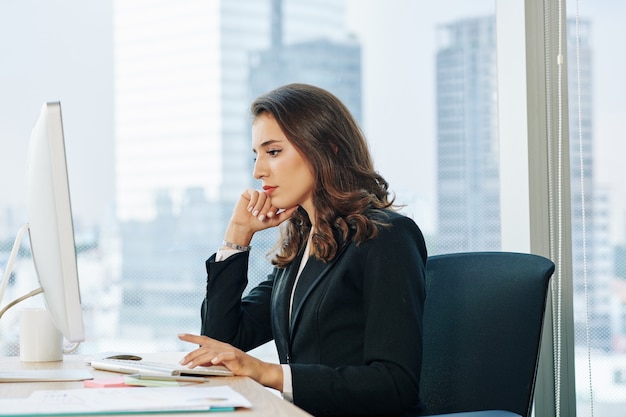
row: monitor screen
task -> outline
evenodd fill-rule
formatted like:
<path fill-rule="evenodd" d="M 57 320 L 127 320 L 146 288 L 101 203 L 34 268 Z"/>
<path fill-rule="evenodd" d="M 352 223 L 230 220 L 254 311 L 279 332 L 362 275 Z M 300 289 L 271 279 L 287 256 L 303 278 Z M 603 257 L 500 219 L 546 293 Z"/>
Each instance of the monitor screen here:
<path fill-rule="evenodd" d="M 80 295 L 75 242 L 69 188 L 61 110 L 59 101 L 44 104 L 32 130 L 28 153 L 27 180 L 27 206 L 30 242 L 33 260 L 40 285 L 43 291 L 46 307 L 54 323 L 68 342 L 80 342 L 84 340 L 83 314 Z"/>

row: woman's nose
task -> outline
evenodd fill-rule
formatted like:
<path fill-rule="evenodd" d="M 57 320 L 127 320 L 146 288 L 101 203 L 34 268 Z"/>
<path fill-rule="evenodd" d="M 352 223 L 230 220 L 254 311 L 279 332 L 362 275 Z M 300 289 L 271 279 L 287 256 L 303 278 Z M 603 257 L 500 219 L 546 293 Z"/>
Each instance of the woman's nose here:
<path fill-rule="evenodd" d="M 254 164 L 253 173 L 253 177 L 256 179 L 260 179 L 266 176 L 266 172 L 267 170 L 264 163 L 261 157 L 257 157 Z"/>

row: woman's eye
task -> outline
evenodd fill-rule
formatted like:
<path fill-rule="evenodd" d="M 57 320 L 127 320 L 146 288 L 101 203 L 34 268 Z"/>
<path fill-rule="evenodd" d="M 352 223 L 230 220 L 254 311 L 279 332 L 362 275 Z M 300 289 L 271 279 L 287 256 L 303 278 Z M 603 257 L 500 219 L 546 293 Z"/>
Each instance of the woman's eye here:
<path fill-rule="evenodd" d="M 273 157 L 278 155 L 281 151 L 280 149 L 271 149 L 267 151 L 268 154 Z"/>

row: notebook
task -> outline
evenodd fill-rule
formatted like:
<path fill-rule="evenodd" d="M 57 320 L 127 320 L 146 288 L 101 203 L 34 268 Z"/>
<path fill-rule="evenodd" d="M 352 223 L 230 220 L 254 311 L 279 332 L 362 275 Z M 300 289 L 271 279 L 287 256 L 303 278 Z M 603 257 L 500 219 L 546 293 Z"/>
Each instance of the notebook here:
<path fill-rule="evenodd" d="M 130 374 L 153 375 L 190 376 L 233 376 L 233 373 L 223 366 L 214 366 L 190 368 L 175 364 L 147 361 L 142 361 L 119 359 L 103 359 L 91 359 L 91 367 L 95 369 Z"/>

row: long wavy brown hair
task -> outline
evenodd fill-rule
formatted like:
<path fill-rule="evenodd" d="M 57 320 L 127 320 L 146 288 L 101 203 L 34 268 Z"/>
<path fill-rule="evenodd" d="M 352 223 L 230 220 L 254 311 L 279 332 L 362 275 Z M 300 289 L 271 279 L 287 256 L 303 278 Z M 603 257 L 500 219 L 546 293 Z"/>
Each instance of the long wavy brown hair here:
<path fill-rule="evenodd" d="M 315 210 L 315 228 L 312 238 L 311 254 L 326 262 L 333 259 L 341 247 L 351 241 L 359 244 L 376 236 L 379 227 L 385 224 L 384 212 L 393 206 L 386 180 L 375 171 L 369 149 L 362 131 L 345 105 L 336 97 L 326 90 L 306 84 L 289 84 L 271 91 L 257 98 L 250 107 L 253 117 L 268 113 L 274 117 L 284 134 L 310 165 L 315 176 L 316 186 L 312 197 Z M 279 267 L 285 267 L 294 259 L 306 243 L 312 224 L 305 210 L 300 206 L 293 216 L 281 225 L 281 234 L 272 263 Z"/>

